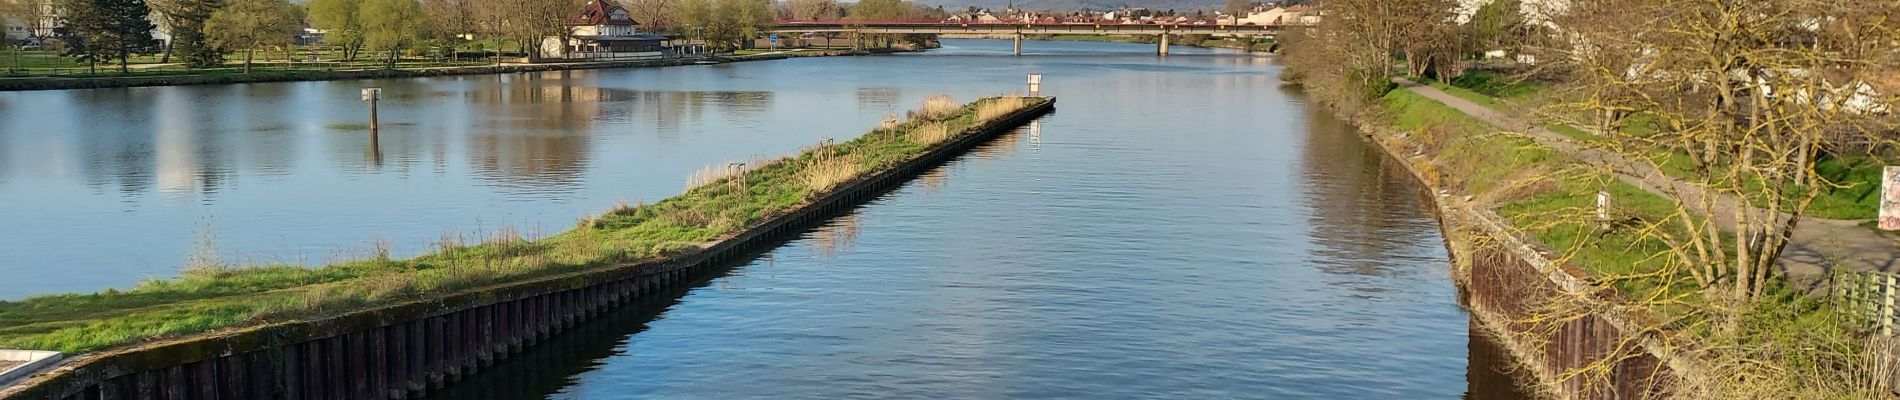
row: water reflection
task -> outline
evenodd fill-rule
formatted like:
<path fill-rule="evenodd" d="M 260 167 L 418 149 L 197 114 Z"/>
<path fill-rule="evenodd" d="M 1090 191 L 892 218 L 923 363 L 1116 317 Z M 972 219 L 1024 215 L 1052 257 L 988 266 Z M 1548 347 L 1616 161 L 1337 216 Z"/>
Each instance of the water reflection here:
<path fill-rule="evenodd" d="M 1187 49 L 1162 61 L 1146 45 L 1036 43 L 1037 56 L 1009 57 L 1008 42 L 952 41 L 942 51 L 904 56 L 812 59 L 704 67 L 560 72 L 489 76 L 0 94 L 0 224 L 31 228 L 0 231 L 1 297 L 126 286 L 143 278 L 173 276 L 198 231 L 215 231 L 226 252 L 299 260 L 350 257 L 366 241 L 383 236 L 411 255 L 449 233 L 505 226 L 561 226 L 623 199 L 659 199 L 675 195 L 691 170 L 761 154 L 784 154 L 829 136 L 844 140 L 936 92 L 966 99 L 1020 90 L 1025 72 L 1045 73 L 1045 92 L 1062 97 L 1061 112 L 997 141 L 710 284 L 591 327 L 573 340 L 501 367 L 438 395 L 457 397 L 1162 397 L 1391 398 L 1506 397 L 1478 387 L 1481 357 L 1443 271 L 1443 246 L 1410 187 L 1344 126 L 1280 89 L 1270 58 Z M 384 87 L 383 128 L 371 136 L 358 89 Z"/>

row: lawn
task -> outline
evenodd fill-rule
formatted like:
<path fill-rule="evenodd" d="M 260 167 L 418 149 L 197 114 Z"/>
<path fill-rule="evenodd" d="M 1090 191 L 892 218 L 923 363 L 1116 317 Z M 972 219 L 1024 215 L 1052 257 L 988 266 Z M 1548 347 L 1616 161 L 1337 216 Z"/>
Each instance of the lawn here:
<path fill-rule="evenodd" d="M 1815 218 L 1856 220 L 1876 217 L 1879 201 L 1878 184 L 1883 164 L 1867 155 L 1825 156 L 1815 167 L 1815 173 L 1835 184 L 1822 189 L 1805 214 Z M 1542 83 L 1510 79 L 1492 71 L 1474 71 L 1452 80 L 1450 84 L 1431 80 L 1424 80 L 1428 85 L 1464 99 L 1495 108 L 1513 99 L 1521 99 L 1548 88 Z M 1699 179 L 1693 159 L 1684 153 L 1659 150 L 1650 153 L 1650 162 L 1667 175 L 1680 179 Z M 1621 134 L 1639 138 L 1651 137 L 1667 132 L 1668 128 L 1659 118 L 1650 114 L 1636 114 L 1625 118 L 1616 125 Z M 1545 126 L 1550 130 L 1580 142 L 1599 143 L 1606 141 L 1604 137 L 1567 124 L 1555 123 Z M 1767 198 L 1750 198 L 1751 202 L 1759 206 L 1768 205 Z M 1750 182 L 1751 187 L 1761 187 L 1759 182 Z"/>

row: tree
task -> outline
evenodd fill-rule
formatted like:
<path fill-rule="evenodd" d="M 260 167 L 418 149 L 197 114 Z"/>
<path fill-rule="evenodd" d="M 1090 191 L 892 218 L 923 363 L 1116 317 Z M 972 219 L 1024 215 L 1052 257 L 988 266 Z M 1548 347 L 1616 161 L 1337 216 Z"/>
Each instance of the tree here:
<path fill-rule="evenodd" d="M 470 0 L 423 0 L 421 5 L 424 13 L 428 16 L 429 37 L 438 45 L 443 46 L 452 59 L 457 57 L 459 44 L 463 39 L 463 35 L 474 33 L 478 28 L 474 6 L 470 4 Z"/>
<path fill-rule="evenodd" d="M 646 29 L 657 31 L 672 28 L 674 22 L 671 18 L 673 8 L 677 2 L 676 0 L 634 0 L 623 2 L 622 6 L 628 9 L 630 15 L 634 20 L 646 25 Z"/>
<path fill-rule="evenodd" d="M 1466 33 L 1471 45 L 1480 50 L 1513 50 L 1518 42 L 1518 37 L 1526 28 L 1520 0 L 1493 0 L 1477 8 L 1466 26 Z"/>
<path fill-rule="evenodd" d="M 342 48 L 346 60 L 355 60 L 364 45 L 363 28 L 359 13 L 363 7 L 364 0 L 311 0 L 306 7 L 310 21 L 316 27 L 327 31 L 325 38 L 327 43 Z"/>
<path fill-rule="evenodd" d="M 424 23 L 425 17 L 419 4 L 414 0 L 364 0 L 359 15 L 362 23 L 364 47 L 369 50 L 387 52 L 386 67 L 393 69 L 402 51 L 416 46 L 420 41 L 425 28 Z"/>
<path fill-rule="evenodd" d="M 803 21 L 836 19 L 841 16 L 843 9 L 835 0 L 791 0 L 787 3 L 788 15 L 790 19 Z"/>
<path fill-rule="evenodd" d="M 18 48 L 20 44 L 15 42 L 7 33 L 11 27 L 25 28 L 25 19 L 27 15 L 26 7 L 31 6 L 24 1 L 0 1 L 0 50 L 11 48 L 15 49 L 13 62 L 8 63 L 7 73 L 12 73 L 18 63 Z M 15 26 L 15 21 L 21 21 Z"/>
<path fill-rule="evenodd" d="M 900 0 L 861 0 L 847 9 L 847 20 L 860 22 L 865 21 L 903 19 L 911 8 Z M 867 39 L 873 41 L 882 41 L 887 46 L 892 39 L 892 35 L 860 35 L 854 33 L 855 40 L 861 46 Z"/>
<path fill-rule="evenodd" d="M 572 31 L 568 24 L 569 18 L 584 6 L 586 0 L 521 0 L 508 2 L 506 6 L 508 12 L 503 21 L 508 36 L 514 37 L 522 49 L 526 51 L 531 60 L 537 60 L 542 56 L 540 48 L 544 38 L 555 37 L 565 44 L 571 39 Z M 561 51 L 565 52 L 568 46 L 561 46 Z"/>
<path fill-rule="evenodd" d="M 751 42 L 760 36 L 761 27 L 772 24 L 774 19 L 769 0 L 718 0 L 717 11 L 730 33 L 728 40 L 738 44 L 739 48 L 748 47 Z"/>
<path fill-rule="evenodd" d="M 258 48 L 273 44 L 284 44 L 293 40 L 301 20 L 294 5 L 285 0 L 233 0 L 230 4 L 214 13 L 205 24 L 205 29 L 216 45 L 226 49 L 241 49 L 245 50 L 244 73 L 251 73 L 255 52 Z"/>
<path fill-rule="evenodd" d="M 204 25 L 213 12 L 224 6 L 222 0 L 155 0 L 149 4 L 165 21 L 172 38 L 170 45 L 166 52 L 167 62 L 173 53 L 182 54 L 186 65 L 192 68 L 205 68 L 221 66 L 224 61 L 224 50 L 213 44 L 206 35 Z"/>
<path fill-rule="evenodd" d="M 1874 94 L 1872 88 L 1900 71 L 1900 26 L 1891 22 L 1900 15 L 1900 3 L 1847 0 L 1789 0 L 1770 2 L 1738 0 L 1581 0 L 1551 22 L 1565 36 L 1544 60 L 1551 60 L 1559 75 L 1571 76 L 1576 97 L 1552 114 L 1591 114 L 1605 140 L 1595 145 L 1627 161 L 1617 171 L 1666 191 L 1678 215 L 1649 232 L 1672 248 L 1665 256 L 1712 299 L 1726 299 L 1740 305 L 1761 296 L 1772 280 L 1779 257 L 1810 205 L 1822 192 L 1841 185 L 1815 172 L 1823 159 L 1890 145 L 1892 94 Z M 1634 133 L 1620 128 L 1631 115 L 1643 115 L 1655 132 Z M 1652 171 L 1685 170 L 1680 184 Z M 1670 161 L 1655 154 L 1679 155 L 1688 161 L 1668 169 Z"/>
<path fill-rule="evenodd" d="M 66 55 L 88 63 L 90 70 L 96 74 L 96 64 L 100 61 L 118 60 L 121 73 L 128 72 L 129 57 L 134 54 L 152 54 L 158 46 L 158 41 L 151 36 L 155 25 L 146 17 L 151 12 L 143 0 L 74 0 L 67 3 L 61 27 L 55 29 L 56 34 L 67 46 Z"/>

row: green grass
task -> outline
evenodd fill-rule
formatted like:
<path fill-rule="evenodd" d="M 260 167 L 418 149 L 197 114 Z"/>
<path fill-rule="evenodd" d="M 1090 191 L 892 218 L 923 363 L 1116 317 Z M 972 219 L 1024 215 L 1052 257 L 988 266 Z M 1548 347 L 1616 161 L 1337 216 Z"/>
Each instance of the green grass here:
<path fill-rule="evenodd" d="M 1473 91 L 1465 88 L 1452 85 L 1436 80 L 1419 78 L 1419 80 L 1434 88 L 1438 89 L 1459 98 L 1463 99 L 1489 107 L 1496 107 L 1502 104 L 1498 99 L 1491 96 Z"/>
<path fill-rule="evenodd" d="M 1600 142 L 1606 139 L 1601 136 L 1590 133 L 1569 125 L 1557 123 L 1559 124 L 1549 124 L 1545 126 L 1546 129 L 1565 136 L 1573 140 L 1589 143 L 1590 142 Z"/>
<path fill-rule="evenodd" d="M 578 222 L 575 228 L 546 238 L 525 238 L 507 228 L 465 244 L 459 234 L 435 244 L 436 252 L 408 259 L 371 258 L 314 268 L 285 265 L 229 267 L 211 265 L 189 268 L 181 278 L 148 281 L 129 290 L 43 296 L 14 301 L 0 301 L 0 348 L 48 349 L 69 352 L 84 352 L 157 338 L 183 335 L 221 328 L 330 315 L 376 305 L 449 294 L 478 287 L 634 262 L 652 261 L 691 250 L 798 207 L 818 195 L 806 178 L 812 164 L 847 159 L 861 172 L 878 172 L 930 150 L 908 136 L 925 124 L 942 124 L 959 133 L 981 124 L 978 116 L 998 108 L 1030 106 L 987 98 L 965 105 L 958 113 L 940 120 L 913 120 L 891 128 L 874 130 L 856 139 L 834 145 L 813 147 L 793 156 L 754 164 L 757 169 L 719 178 L 657 203 L 621 206 Z"/>
<path fill-rule="evenodd" d="M 1807 211 L 1810 216 L 1832 219 L 1872 219 L 1877 217 L 1880 200 L 1880 184 L 1882 171 L 1887 163 L 1869 156 L 1851 156 L 1847 157 L 1831 157 L 1818 162 L 1814 169 L 1818 176 L 1842 186 L 1822 188 L 1822 195 L 1816 198 Z"/>
<path fill-rule="evenodd" d="M 1867 156 L 1827 157 L 1815 165 L 1815 173 L 1841 187 L 1823 187 L 1820 194 L 1810 205 L 1805 215 L 1825 219 L 1867 219 L 1876 217 L 1879 203 L 1878 186 L 1883 164 Z M 1491 71 L 1474 71 L 1453 80 L 1453 84 L 1429 80 L 1422 81 L 1449 94 L 1490 107 L 1501 106 L 1507 99 L 1525 97 L 1544 89 L 1541 83 L 1508 80 Z M 1663 150 L 1650 151 L 1650 161 L 1668 176 L 1686 180 L 1702 179 L 1692 158 L 1686 153 Z M 1654 114 L 1636 114 L 1625 118 L 1616 125 L 1621 134 L 1642 139 L 1667 132 L 1665 124 Z M 1549 124 L 1547 129 L 1582 142 L 1603 142 L 1606 138 L 1566 124 Z M 1770 204 L 1767 198 L 1750 198 L 1751 203 L 1761 207 Z M 1758 189 L 1762 183 L 1752 179 L 1747 185 Z"/>
<path fill-rule="evenodd" d="M 1548 86 L 1543 83 L 1531 80 L 1521 80 L 1508 77 L 1498 72 L 1483 70 L 1477 70 L 1466 73 L 1451 80 L 1450 85 L 1471 91 L 1486 96 L 1508 100 L 1516 100 L 1532 96 L 1545 90 Z"/>

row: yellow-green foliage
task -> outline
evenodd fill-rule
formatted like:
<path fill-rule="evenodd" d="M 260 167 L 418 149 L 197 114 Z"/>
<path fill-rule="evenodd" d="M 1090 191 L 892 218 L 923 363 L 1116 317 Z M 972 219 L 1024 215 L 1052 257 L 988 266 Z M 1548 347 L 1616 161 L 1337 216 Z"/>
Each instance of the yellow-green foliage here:
<path fill-rule="evenodd" d="M 697 248 L 765 220 L 790 211 L 857 174 L 881 171 L 921 155 L 932 148 L 908 139 L 924 122 L 914 121 L 882 127 L 848 142 L 815 147 L 793 157 L 749 162 L 742 173 L 711 173 L 683 194 L 651 204 L 619 205 L 597 217 L 586 218 L 574 229 L 544 238 L 526 237 L 505 227 L 474 246 L 464 243 L 461 234 L 445 235 L 436 252 L 408 259 L 375 257 L 309 269 L 285 264 L 199 269 L 181 278 L 148 281 L 131 290 L 42 296 L 16 301 L 0 301 L 0 348 L 50 349 L 71 352 L 89 351 L 160 337 L 183 335 L 217 329 L 328 315 L 392 302 L 442 296 L 463 290 L 583 270 L 653 260 Z M 938 122 L 960 135 L 978 125 L 978 110 L 996 110 L 999 100 L 1020 108 L 1046 99 L 980 99 Z M 829 173 L 814 173 L 810 168 L 831 169 Z"/>

